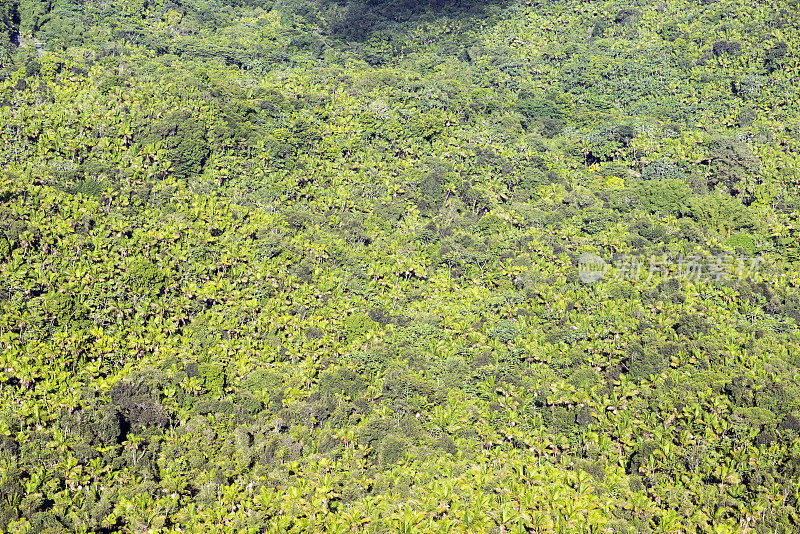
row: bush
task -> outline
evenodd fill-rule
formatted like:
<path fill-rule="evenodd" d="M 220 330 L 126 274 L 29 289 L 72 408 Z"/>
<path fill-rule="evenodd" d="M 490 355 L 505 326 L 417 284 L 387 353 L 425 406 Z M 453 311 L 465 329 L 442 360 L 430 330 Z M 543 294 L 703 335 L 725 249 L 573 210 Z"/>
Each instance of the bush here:
<path fill-rule="evenodd" d="M 713 44 L 712 48 L 714 55 L 718 57 L 726 55 L 738 55 L 741 51 L 742 48 L 741 43 L 737 42 L 723 41 L 718 41 Z"/>
<path fill-rule="evenodd" d="M 221 366 L 213 364 L 204 364 L 199 366 L 199 376 L 203 379 L 205 387 L 210 391 L 216 393 L 221 393 L 224 389 L 226 383 L 226 379 L 224 370 Z"/>
<path fill-rule="evenodd" d="M 639 473 L 641 467 L 646 464 L 653 453 L 659 449 L 658 445 L 655 441 L 649 440 L 641 443 L 630 457 L 626 467 L 626 472 L 629 474 L 635 474 Z"/>
<path fill-rule="evenodd" d="M 123 420 L 120 413 L 113 407 L 109 406 L 102 409 L 96 413 L 88 414 L 89 418 L 89 424 L 91 431 L 99 442 L 105 445 L 110 445 L 120 443 L 123 437 L 123 427 L 122 429 Z"/>
<path fill-rule="evenodd" d="M 403 437 L 392 434 L 387 436 L 381 443 L 379 449 L 379 460 L 383 467 L 389 467 L 395 464 L 402 459 L 409 444 Z"/>
<path fill-rule="evenodd" d="M 488 235 L 503 233 L 507 230 L 507 225 L 504 220 L 493 213 L 485 215 L 472 227 L 475 232 L 485 236 Z"/>
<path fill-rule="evenodd" d="M 772 487 L 774 483 L 774 476 L 768 472 L 762 469 L 754 469 L 756 470 L 747 471 L 743 477 L 743 481 L 750 491 L 756 491 L 761 487 Z M 757 445 L 763 444 L 765 443 L 757 443 Z M 761 437 L 763 433 L 758 435 Z"/>
<path fill-rule="evenodd" d="M 718 184 L 723 186 L 735 194 L 737 184 L 749 174 L 757 169 L 759 161 L 746 144 L 729 138 L 720 137 L 703 144 L 708 152 L 709 168 L 711 175 L 708 181 L 708 187 L 713 190 Z"/>
<path fill-rule="evenodd" d="M 605 230 L 614 219 L 614 213 L 608 210 L 592 206 L 584 211 L 581 217 L 581 228 L 586 234 L 593 235 Z"/>
<path fill-rule="evenodd" d="M 780 41 L 765 51 L 764 64 L 769 73 L 771 73 L 780 68 L 782 60 L 788 51 L 788 46 L 786 42 Z"/>
<path fill-rule="evenodd" d="M 426 161 L 427 171 L 426 173 L 418 177 L 418 196 L 417 205 L 424 214 L 429 214 L 436 210 L 443 204 L 446 193 L 446 184 L 452 173 L 452 165 L 447 161 L 437 158 L 431 158 Z M 412 176 L 417 174 L 412 172 Z"/>
<path fill-rule="evenodd" d="M 0 493 L 6 501 L 3 502 L 4 506 L 8 502 L 13 502 L 17 499 L 22 497 L 25 493 L 25 489 L 23 483 L 24 472 L 15 466 L 11 466 L 8 468 L 4 468 L 0 475 Z M 0 527 L 4 526 L 0 523 Z"/>
<path fill-rule="evenodd" d="M 520 331 L 516 321 L 510 320 L 504 320 L 495 324 L 488 332 L 488 336 L 493 339 L 495 339 L 503 343 L 509 343 L 515 340 L 520 335 Z"/>
<path fill-rule="evenodd" d="M 53 0 L 23 0 L 18 3 L 19 17 L 19 28 L 21 33 L 27 35 L 31 35 L 40 28 L 43 23 L 47 20 L 48 14 L 52 7 Z"/>
<path fill-rule="evenodd" d="M 629 479 L 629 487 L 631 491 L 636 493 L 645 491 L 646 488 L 643 481 L 643 477 L 636 475 L 632 475 Z"/>
<path fill-rule="evenodd" d="M 116 75 L 110 75 L 101 82 L 98 87 L 99 93 L 106 94 L 115 88 L 124 87 L 124 82 L 122 78 Z"/>
<path fill-rule="evenodd" d="M 635 24 L 638 20 L 641 14 L 637 8 L 633 7 L 622 7 L 617 13 L 614 19 L 615 24 L 631 25 Z"/>
<path fill-rule="evenodd" d="M 408 400 L 421 397 L 426 401 L 430 403 L 440 403 L 442 399 L 438 398 L 436 384 L 433 382 L 409 373 L 410 372 L 398 370 L 390 374 L 384 381 L 383 386 L 383 394 L 387 397 L 394 400 Z"/>
<path fill-rule="evenodd" d="M 734 406 L 741 407 L 751 407 L 755 406 L 755 385 L 751 379 L 741 376 L 733 378 L 730 382 L 725 385 L 723 390 L 730 399 Z"/>
<path fill-rule="evenodd" d="M 576 426 L 576 411 L 570 409 L 564 406 L 552 406 L 552 416 L 549 422 L 549 425 L 555 432 L 563 434 L 569 433 Z"/>
<path fill-rule="evenodd" d="M 639 220 L 630 229 L 634 231 L 649 243 L 655 243 L 662 242 L 667 236 L 667 232 L 665 227 L 658 223 L 654 223 L 648 220 Z"/>
<path fill-rule="evenodd" d="M 666 357 L 652 347 L 645 348 L 638 344 L 632 347 L 628 357 L 628 365 L 629 373 L 633 378 L 640 379 L 646 379 L 651 375 L 658 376 L 667 369 L 669 363 Z"/>
<path fill-rule="evenodd" d="M 211 398 L 207 398 L 198 402 L 194 410 L 194 412 L 200 415 L 216 414 L 233 415 L 235 410 L 234 404 L 230 401 Z"/>
<path fill-rule="evenodd" d="M 164 288 L 166 283 L 167 277 L 165 270 L 156 265 L 152 261 L 145 259 L 141 259 L 134 263 L 128 270 L 128 276 L 130 285 L 140 294 L 147 293 L 159 294 Z"/>
<path fill-rule="evenodd" d="M 594 462 L 582 459 L 578 459 L 573 462 L 575 462 L 574 469 L 577 471 L 582 471 L 592 476 L 595 481 L 601 483 L 605 480 L 605 470 L 602 462 Z"/>
<path fill-rule="evenodd" d="M 348 368 L 344 367 L 337 367 L 335 368 L 329 368 L 322 372 L 319 377 L 319 391 L 322 398 L 334 403 L 338 400 L 345 398 L 355 399 L 367 386 L 366 381 L 360 376 Z"/>
<path fill-rule="evenodd" d="M 661 26 L 658 31 L 659 35 L 665 40 L 672 42 L 676 40 L 681 34 L 679 22 L 676 20 L 669 20 Z"/>
<path fill-rule="evenodd" d="M 53 323 L 63 326 L 73 323 L 83 315 L 83 308 L 76 304 L 76 300 L 71 294 L 61 291 L 52 291 L 44 296 L 42 302 L 44 308 Z"/>
<path fill-rule="evenodd" d="M 747 127 L 751 125 L 755 121 L 756 117 L 756 113 L 752 107 L 746 107 L 742 109 L 737 118 L 737 123 L 739 127 Z"/>
<path fill-rule="evenodd" d="M 516 105 L 517 110 L 525 117 L 523 125 L 526 129 L 534 128 L 540 131 L 541 135 L 547 138 L 552 138 L 561 132 L 566 125 L 567 114 L 564 105 L 551 99 L 530 97 L 526 95 L 520 98 Z"/>
<path fill-rule="evenodd" d="M 684 180 L 667 178 L 659 181 L 652 180 L 640 183 L 633 187 L 634 204 L 650 213 L 659 214 L 670 214 L 679 215 L 687 211 L 687 205 L 692 193 L 691 189 Z"/>
<path fill-rule="evenodd" d="M 359 444 L 375 449 L 379 442 L 388 434 L 390 427 L 389 423 L 378 416 L 374 415 L 368 419 L 367 423 L 361 430 L 359 434 Z"/>
<path fill-rule="evenodd" d="M 369 332 L 378 329 L 379 325 L 366 314 L 358 312 L 345 317 L 343 321 L 343 336 L 346 340 L 351 341 L 363 336 Z"/>
<path fill-rule="evenodd" d="M 734 249 L 734 251 L 740 254 L 746 254 L 753 256 L 757 253 L 756 245 L 752 236 L 745 233 L 739 233 L 732 236 L 725 241 L 725 245 L 726 245 Z"/>
<path fill-rule="evenodd" d="M 11 255 L 13 248 L 11 243 L 6 236 L 0 233 L 0 260 L 4 260 L 8 259 Z"/>
<path fill-rule="evenodd" d="M 206 160 L 210 154 L 210 150 L 206 135 L 206 125 L 186 111 L 179 111 L 156 123 L 151 128 L 149 136 L 143 139 L 144 144 L 153 144 L 161 140 L 163 149 L 167 151 L 167 157 L 172 164 L 171 174 L 179 179 L 183 179 L 200 173 Z"/>
<path fill-rule="evenodd" d="M 646 166 L 642 173 L 642 179 L 647 180 L 686 180 L 686 175 L 675 162 L 665 158 L 662 158 L 655 161 Z"/>
<path fill-rule="evenodd" d="M 447 453 L 452 456 L 456 456 L 458 453 L 458 448 L 456 444 L 450 436 L 445 435 L 440 438 L 436 443 L 436 448 L 441 450 Z"/>
<path fill-rule="evenodd" d="M 782 429 L 789 430 L 796 432 L 800 432 L 800 415 L 796 414 L 789 414 L 785 416 L 785 417 L 781 425 Z"/>
<path fill-rule="evenodd" d="M 143 427 L 153 426 L 158 427 L 166 427 L 170 419 L 169 414 L 159 401 L 159 391 L 157 382 L 144 372 L 129 379 L 118 381 L 112 388 L 110 392 L 111 401 L 124 419 L 122 425 L 127 424 Z M 109 414 L 106 424 L 107 428 L 103 431 L 107 439 L 113 439 L 116 428 L 113 414 Z"/>
<path fill-rule="evenodd" d="M 705 320 L 700 315 L 683 313 L 679 318 L 673 329 L 680 335 L 690 339 L 695 339 L 709 330 L 709 326 Z"/>
<path fill-rule="evenodd" d="M 591 34 L 592 38 L 602 38 L 606 30 L 609 26 L 609 24 L 606 20 L 602 19 L 598 19 L 594 24 L 592 28 L 592 32 Z"/>
<path fill-rule="evenodd" d="M 19 453 L 19 443 L 14 437 L 10 436 L 0 436 L 0 460 L 4 457 L 16 457 Z"/>
<path fill-rule="evenodd" d="M 688 215 L 702 225 L 720 232 L 745 228 L 752 228 L 756 222 L 745 207 L 736 199 L 721 193 L 713 193 L 708 195 L 694 196 L 688 199 L 687 208 Z"/>
<path fill-rule="evenodd" d="M 416 138 L 431 142 L 437 137 L 443 133 L 445 129 L 445 123 L 446 117 L 442 111 L 434 109 L 424 114 L 416 115 L 407 125 L 407 130 L 410 136 Z"/>
<path fill-rule="evenodd" d="M 789 388 L 792 386 L 777 383 L 770 380 L 757 392 L 756 399 L 756 405 L 761 408 L 767 409 L 773 413 L 781 413 L 791 409 L 796 403 L 794 392 Z"/>
<path fill-rule="evenodd" d="M 580 388 L 585 384 L 590 387 L 598 382 L 597 372 L 591 367 L 584 366 L 575 370 L 567 379 L 575 388 Z"/>

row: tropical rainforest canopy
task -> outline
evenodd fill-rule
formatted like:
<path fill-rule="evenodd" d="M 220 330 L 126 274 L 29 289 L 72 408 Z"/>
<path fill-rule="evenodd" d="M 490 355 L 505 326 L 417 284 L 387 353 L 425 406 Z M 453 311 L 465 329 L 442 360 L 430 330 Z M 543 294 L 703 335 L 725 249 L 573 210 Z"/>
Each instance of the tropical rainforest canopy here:
<path fill-rule="evenodd" d="M 615 532 L 800 532 L 800 97 L 800 5 L 797 0 L 739 1 L 455 0 L 0 0 L 0 531 L 14 533 L 97 532 Z"/>

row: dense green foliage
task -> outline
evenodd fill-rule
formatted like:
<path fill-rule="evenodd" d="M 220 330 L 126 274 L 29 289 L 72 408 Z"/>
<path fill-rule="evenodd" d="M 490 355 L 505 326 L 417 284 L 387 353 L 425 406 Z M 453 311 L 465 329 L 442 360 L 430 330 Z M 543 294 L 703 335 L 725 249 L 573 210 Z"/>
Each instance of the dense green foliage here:
<path fill-rule="evenodd" d="M 0 532 L 252 532 L 797 532 L 800 528 L 800 196 L 800 6 L 793 0 L 754 5 L 724 0 L 619 3 L 571 0 L 539 2 L 180 0 L 0 0 L 0 413 Z M 584 252 L 605 260 L 608 271 L 594 284 L 582 277 Z"/>

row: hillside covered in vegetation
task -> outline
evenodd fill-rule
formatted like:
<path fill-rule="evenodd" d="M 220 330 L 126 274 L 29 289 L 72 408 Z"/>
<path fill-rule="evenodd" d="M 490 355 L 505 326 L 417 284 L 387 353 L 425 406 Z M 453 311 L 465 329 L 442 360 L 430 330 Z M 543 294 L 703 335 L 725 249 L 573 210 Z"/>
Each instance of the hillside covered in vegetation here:
<path fill-rule="evenodd" d="M 0 532 L 495 532 L 714 532 L 800 532 L 800 4 L 795 0 L 747 3 L 730 0 L 605 2 L 594 0 L 411 1 L 367 0 L 0 0 Z"/>

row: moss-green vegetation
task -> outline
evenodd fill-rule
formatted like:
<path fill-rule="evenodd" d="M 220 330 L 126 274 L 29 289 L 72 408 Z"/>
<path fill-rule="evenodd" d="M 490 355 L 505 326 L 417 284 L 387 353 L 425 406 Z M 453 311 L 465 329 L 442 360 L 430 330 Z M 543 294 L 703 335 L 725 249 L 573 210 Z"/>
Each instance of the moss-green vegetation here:
<path fill-rule="evenodd" d="M 799 8 L 792 0 L 756 5 L 726 0 L 617 3 L 600 1 L 404 2 L 225 0 L 0 1 L 0 532 L 797 532 L 800 528 L 800 276 Z M 594 279 L 581 258 L 605 261 Z"/>

